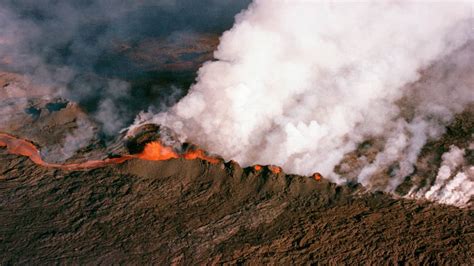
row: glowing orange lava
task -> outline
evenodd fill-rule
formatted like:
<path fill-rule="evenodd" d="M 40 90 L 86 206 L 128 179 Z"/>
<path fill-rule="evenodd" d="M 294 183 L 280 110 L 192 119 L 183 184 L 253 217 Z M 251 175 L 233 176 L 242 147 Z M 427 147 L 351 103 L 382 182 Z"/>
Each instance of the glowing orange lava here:
<path fill-rule="evenodd" d="M 313 177 L 316 181 L 320 181 L 322 177 L 323 176 L 319 173 L 315 173 L 314 172 Z"/>
<path fill-rule="evenodd" d="M 277 174 L 281 173 L 282 169 L 280 167 L 271 165 L 267 167 L 269 168 L 269 169 L 272 173 Z"/>
<path fill-rule="evenodd" d="M 178 153 L 174 152 L 172 148 L 164 146 L 160 143 L 156 141 L 155 142 L 151 142 L 146 144 L 142 153 L 138 154 L 137 157 L 138 158 L 146 160 L 152 160 L 156 161 L 167 160 L 175 158 L 179 158 Z"/>
<path fill-rule="evenodd" d="M 182 158 L 189 160 L 200 159 L 214 164 L 219 163 L 221 159 L 206 155 L 205 151 L 200 149 L 192 150 L 188 151 L 183 154 L 177 153 L 173 148 L 162 145 L 160 142 L 156 141 L 148 143 L 145 146 L 142 153 L 131 155 L 125 155 L 115 158 L 110 158 L 103 160 L 92 160 L 81 163 L 63 164 L 48 163 L 43 160 L 39 151 L 34 144 L 26 140 L 18 138 L 8 134 L 0 133 L 0 147 L 6 147 L 9 153 L 28 157 L 32 161 L 37 164 L 45 167 L 58 168 L 66 170 L 83 170 L 103 167 L 109 165 L 122 163 L 128 160 L 136 158 L 146 160 L 158 161 Z M 277 174 L 282 173 L 282 168 L 271 164 L 268 168 L 272 173 Z M 320 181 L 323 177 L 320 173 L 316 172 L 312 176 L 316 181 Z M 260 171 L 263 169 L 261 165 L 254 165 L 253 167 L 256 172 Z"/>
<path fill-rule="evenodd" d="M 40 152 L 34 144 L 26 140 L 20 139 L 10 135 L 2 133 L 0 133 L 0 147 L 6 147 L 9 153 L 28 157 L 35 163 L 42 166 L 54 168 L 58 168 L 68 170 L 79 170 L 97 168 L 113 164 L 119 164 L 134 158 L 157 161 L 181 158 L 189 160 L 200 159 L 207 161 L 214 164 L 219 162 L 220 159 L 207 156 L 204 151 L 199 149 L 187 152 L 181 155 L 177 153 L 170 147 L 163 146 L 160 142 L 157 141 L 146 144 L 142 153 L 133 155 L 125 155 L 115 158 L 110 158 L 103 160 L 92 160 L 81 163 L 65 164 L 58 164 L 45 162 L 41 157 Z"/>
<path fill-rule="evenodd" d="M 210 162 L 210 163 L 215 164 L 221 161 L 217 158 L 211 157 L 206 155 L 204 151 L 200 149 L 187 151 L 183 154 L 179 154 L 170 147 L 163 146 L 160 142 L 156 141 L 149 143 L 145 145 L 143 152 L 135 156 L 138 158 L 146 160 L 159 160 L 157 161 L 165 160 L 181 158 L 188 160 L 192 160 L 199 159 Z"/>
<path fill-rule="evenodd" d="M 213 164 L 215 164 L 219 162 L 220 161 L 219 159 L 207 156 L 203 150 L 199 149 L 198 150 L 186 152 L 183 156 L 185 159 L 190 160 L 199 159 L 207 161 Z"/>
<path fill-rule="evenodd" d="M 9 153 L 28 157 L 32 161 L 37 164 L 45 167 L 58 168 L 68 170 L 78 170 L 96 168 L 106 166 L 106 165 L 122 163 L 132 158 L 131 156 L 124 156 L 117 158 L 111 158 L 103 160 L 93 160 L 82 163 L 66 164 L 57 164 L 45 162 L 41 157 L 40 153 L 36 146 L 30 142 L 7 134 L 0 133 L 0 147 L 7 147 Z"/>

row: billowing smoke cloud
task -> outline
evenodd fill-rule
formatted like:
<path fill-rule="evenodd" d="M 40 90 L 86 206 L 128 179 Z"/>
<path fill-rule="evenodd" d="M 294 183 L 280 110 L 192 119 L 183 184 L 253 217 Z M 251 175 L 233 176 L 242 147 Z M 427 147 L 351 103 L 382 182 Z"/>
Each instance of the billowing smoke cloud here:
<path fill-rule="evenodd" d="M 413 3 L 409 1 L 360 3 L 313 1 L 255 0 L 249 8 L 238 16 L 232 29 L 224 33 L 215 55 L 216 61 L 209 61 L 199 70 L 197 80 L 186 97 L 167 112 L 156 114 L 141 114 L 135 123 L 154 122 L 169 126 L 186 139 L 228 159 L 234 159 L 244 165 L 259 164 L 279 164 L 288 172 L 307 175 L 317 171 L 337 182 L 345 181 L 334 169 L 348 152 L 354 151 L 365 139 L 381 139 L 385 143 L 373 161 L 366 163 L 359 171 L 357 180 L 366 186 L 392 192 L 413 169 L 413 164 L 426 141 L 440 136 L 453 115 L 474 101 L 472 25 L 471 3 Z M 393 168 L 388 179 L 378 180 L 377 173 L 388 166 Z M 420 81 L 424 70 L 434 72 L 432 81 Z"/>
<path fill-rule="evenodd" d="M 220 34 L 232 25 L 234 15 L 247 6 L 250 0 L 207 0 L 199 1 L 173 0 L 126 0 L 122 1 L 108 0 L 67 0 L 63 1 L 51 0 L 5 0 L 0 2 L 0 70 L 11 71 L 30 75 L 38 82 L 51 85 L 57 89 L 50 92 L 49 95 L 59 95 L 77 102 L 90 113 L 95 114 L 95 119 L 103 125 L 105 134 L 112 135 L 132 121 L 137 112 L 149 103 L 159 110 L 163 102 L 170 102 L 168 91 L 178 87 L 183 91 L 188 84 L 161 83 L 143 84 L 142 80 L 150 80 L 149 76 L 169 80 L 171 73 L 146 73 L 125 59 L 121 48 L 131 46 L 140 48 L 140 44 L 146 40 L 163 40 L 181 46 L 190 44 L 183 44 L 175 36 L 200 36 L 204 34 Z M 141 80 L 139 84 L 135 85 L 134 80 Z M 113 119 L 108 114 L 114 114 Z M 188 41 L 193 38 L 183 40 Z"/>

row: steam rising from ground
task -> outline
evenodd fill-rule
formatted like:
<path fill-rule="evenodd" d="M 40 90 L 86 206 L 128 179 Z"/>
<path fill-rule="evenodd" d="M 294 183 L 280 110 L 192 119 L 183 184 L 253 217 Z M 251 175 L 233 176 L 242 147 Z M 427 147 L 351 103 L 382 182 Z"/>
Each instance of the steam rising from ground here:
<path fill-rule="evenodd" d="M 165 110 L 184 95 L 194 76 L 196 66 L 188 63 L 199 65 L 208 54 L 207 45 L 214 46 L 213 42 L 208 43 L 232 25 L 234 15 L 248 5 L 251 0 L 202 0 L 198 1 L 178 0 L 60 0 L 1 0 L 0 5 L 0 83 L 4 72 L 20 74 L 31 82 L 20 89 L 13 82 L 0 85 L 0 128 L 4 129 L 16 124 L 28 108 L 33 108 L 39 118 L 36 104 L 64 98 L 77 103 L 88 115 L 87 119 L 74 121 L 76 129 L 65 137 L 57 140 L 57 144 L 42 148 L 42 153 L 51 160 L 62 161 L 72 156 L 79 150 L 89 145 L 92 139 L 110 140 L 117 136 L 119 130 L 131 123 L 138 112 L 148 107 L 152 110 Z M 169 65 L 181 63 L 186 66 L 177 70 L 171 69 Z M 156 54 L 164 56 L 158 60 L 151 60 Z M 145 63 L 146 67 L 136 64 L 133 59 Z"/>
<path fill-rule="evenodd" d="M 312 1 L 255 0 L 249 9 L 237 16 L 235 25 L 222 36 L 220 45 L 215 54 L 216 61 L 208 62 L 200 69 L 197 80 L 186 97 L 166 113 L 140 115 L 136 124 L 151 121 L 169 126 L 186 139 L 228 159 L 234 159 L 244 165 L 257 164 L 277 164 L 288 172 L 307 175 L 317 171 L 337 182 L 345 181 L 334 169 L 342 160 L 344 155 L 356 149 L 366 139 L 382 139 L 385 144 L 373 161 L 368 161 L 358 172 L 358 181 L 371 188 L 393 191 L 413 169 L 413 164 L 426 141 L 440 136 L 453 115 L 474 101 L 472 60 L 473 56 L 471 7 L 469 3 L 413 3 L 407 2 L 371 3 L 347 3 Z M 433 73 L 434 81 L 418 81 L 426 68 Z M 377 173 L 390 167 L 389 179 L 376 179 Z M 473 178 L 471 174 L 465 173 L 457 179 Z M 427 193 L 428 198 L 443 192 Z M 446 200 L 451 203 L 465 202 Z"/>
<path fill-rule="evenodd" d="M 434 185 L 428 189 L 422 190 L 416 193 L 410 193 L 410 196 L 421 197 L 426 197 L 427 199 L 434 200 L 447 204 L 459 205 L 462 206 L 468 203 L 471 197 L 474 196 L 474 166 L 466 164 L 464 157 L 465 153 L 465 150 L 453 145 L 448 152 L 444 153 L 442 157 L 443 160 L 438 172 Z"/>
<path fill-rule="evenodd" d="M 174 100 L 168 95 L 164 96 L 156 91 L 170 91 L 167 85 L 157 84 L 151 88 L 138 87 L 132 88 L 127 79 L 142 78 L 143 73 L 121 57 L 120 51 L 115 51 L 118 47 L 138 45 L 145 40 L 158 39 L 179 45 L 180 41 L 177 36 L 192 36 L 202 34 L 219 34 L 232 25 L 233 16 L 248 4 L 249 0 L 203 0 L 199 1 L 175 0 L 94 0 L 2 0 L 0 4 L 0 69 L 30 75 L 39 83 L 50 85 L 54 88 L 49 94 L 64 97 L 79 103 L 103 126 L 103 132 L 110 136 L 115 135 L 120 129 L 129 124 L 145 104 L 153 100 L 155 109 L 159 109 L 163 102 Z"/>

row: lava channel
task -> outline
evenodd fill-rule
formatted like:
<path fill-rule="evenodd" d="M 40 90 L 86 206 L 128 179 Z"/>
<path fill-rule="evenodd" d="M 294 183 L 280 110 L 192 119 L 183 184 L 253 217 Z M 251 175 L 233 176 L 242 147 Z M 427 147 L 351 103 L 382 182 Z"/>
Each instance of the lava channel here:
<path fill-rule="evenodd" d="M 4 133 L 0 133 L 0 147 L 6 147 L 9 153 L 28 157 L 31 160 L 38 165 L 51 168 L 58 168 L 66 170 L 83 170 L 103 167 L 114 164 L 120 164 L 131 159 L 138 159 L 156 161 L 161 161 L 182 158 L 188 160 L 200 159 L 215 164 L 221 161 L 220 159 L 213 157 L 207 156 L 204 150 L 198 149 L 188 151 L 182 154 L 175 152 L 171 147 L 167 147 L 156 141 L 148 143 L 145 146 L 143 152 L 136 154 L 128 155 L 124 155 L 114 158 L 109 158 L 102 160 L 92 160 L 80 163 L 63 164 L 49 163 L 43 160 L 37 147 L 32 143 L 26 140 Z"/>

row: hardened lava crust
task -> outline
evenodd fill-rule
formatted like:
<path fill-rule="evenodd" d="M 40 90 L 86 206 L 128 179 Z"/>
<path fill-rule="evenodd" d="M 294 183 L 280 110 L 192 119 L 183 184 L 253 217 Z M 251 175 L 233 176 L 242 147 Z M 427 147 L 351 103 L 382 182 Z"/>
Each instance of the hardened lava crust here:
<path fill-rule="evenodd" d="M 472 207 L 462 208 L 400 197 L 379 192 L 371 192 L 355 183 L 338 186 L 325 179 L 291 175 L 267 166 L 243 168 L 234 162 L 179 158 L 163 161 L 150 161 L 135 159 L 95 169 L 76 171 L 41 167 L 25 157 L 12 154 L 0 146 L 0 255 L 0 264 L 102 263 L 213 264 L 293 264 L 313 262 L 324 264 L 355 264 L 361 261 L 371 264 L 391 263 L 469 265 L 474 263 L 474 211 Z M 77 162 L 142 152 L 145 145 L 160 138 L 160 127 L 148 124 L 138 129 L 134 137 L 126 140 L 120 137 L 106 145 L 97 137 L 94 123 L 83 110 L 74 103 L 40 94 L 26 101 L 20 99 L 31 90 L 41 91 L 18 75 L 2 72 L 0 87 L 5 91 L 0 110 L 8 110 L 12 115 L 0 125 L 1 131 L 32 141 L 40 150 L 45 161 L 51 161 L 58 152 L 46 151 L 67 151 L 66 136 L 73 134 L 81 135 L 90 128 L 93 134 L 85 148 L 79 149 L 65 163 Z M 472 143 L 474 108 L 471 106 L 457 116 L 440 139 L 429 143 L 423 148 L 414 173 L 401 184 L 397 191 L 403 197 L 413 185 L 433 183 L 443 154 L 453 145 L 466 148 Z M 377 144 L 365 143 L 356 152 L 370 154 Z M 469 164 L 473 164 L 473 149 L 467 149 L 465 157 Z M 353 160 L 350 153 L 345 160 L 350 165 Z"/>
<path fill-rule="evenodd" d="M 9 153 L 7 149 L 0 147 L 0 260 L 0 264 L 99 264 L 146 264 L 150 263 L 183 265 L 194 264 L 291 264 L 313 263 L 328 264 L 357 264 L 362 261 L 368 264 L 423 264 L 474 265 L 474 212 L 472 207 L 461 208 L 420 200 L 406 199 L 379 192 L 371 192 L 355 183 L 338 186 L 325 179 L 290 175 L 267 166 L 243 168 L 234 162 L 179 158 L 163 161 L 150 161 L 135 159 L 95 169 L 75 171 L 38 166 L 27 158 Z M 76 162 L 107 157 L 107 153 L 122 154 L 142 152 L 144 145 L 159 138 L 159 126 L 149 125 L 142 127 L 134 137 L 124 142 L 118 139 L 106 145 L 96 137 L 95 126 L 84 111 L 72 102 L 50 98 L 45 93 L 25 102 L 20 100 L 32 85 L 16 75 L 3 72 L 0 76 L 3 100 L 0 110 L 15 111 L 6 123 L 0 124 L 1 131 L 30 140 L 40 149 L 44 159 L 50 162 L 59 151 L 66 151 L 67 136 L 83 128 L 93 128 L 90 144 L 76 152 L 66 162 Z M 422 151 L 414 173 L 396 191 L 403 197 L 413 185 L 434 182 L 443 154 L 453 145 L 468 147 L 472 141 L 474 109 L 472 105 L 456 117 L 441 139 L 426 144 Z M 376 144 L 366 143 L 356 152 L 369 154 Z M 474 156 L 472 149 L 467 149 L 465 159 L 472 165 Z M 345 160 L 351 164 L 350 153 Z"/>
<path fill-rule="evenodd" d="M 248 264 L 263 263 L 280 264 L 316 262 L 327 264 L 350 264 L 362 261 L 371 264 L 386 263 L 439 264 L 473 264 L 474 213 L 472 208 L 461 208 L 413 200 L 397 199 L 383 193 L 367 193 L 358 185 L 337 186 L 324 179 L 318 180 L 308 177 L 273 173 L 265 167 L 258 171 L 253 168 L 242 168 L 234 162 L 212 164 L 206 161 L 177 159 L 161 161 L 130 160 L 122 164 L 86 171 L 68 171 L 37 166 L 25 157 L 8 154 L 5 149 L 0 149 L 0 264 L 103 263 L 217 264 Z"/>

